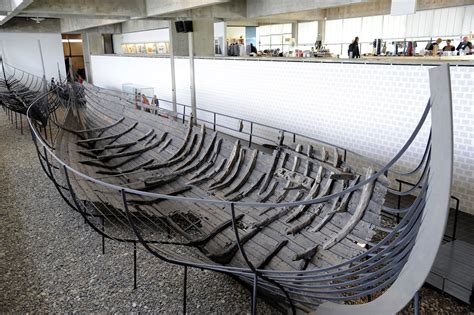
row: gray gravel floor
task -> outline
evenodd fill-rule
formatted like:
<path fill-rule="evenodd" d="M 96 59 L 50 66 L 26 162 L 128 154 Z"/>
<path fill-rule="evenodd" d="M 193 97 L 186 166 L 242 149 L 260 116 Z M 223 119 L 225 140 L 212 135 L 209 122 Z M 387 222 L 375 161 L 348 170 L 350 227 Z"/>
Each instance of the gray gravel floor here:
<path fill-rule="evenodd" d="M 106 241 L 106 254 L 102 255 L 101 238 L 75 213 L 65 203 L 42 171 L 28 130 L 23 136 L 8 121 L 4 111 L 0 108 L 0 272 L 0 313 L 9 312 L 61 313 L 70 312 L 137 312 L 182 313 L 182 293 L 183 269 L 160 261 L 144 250 L 138 250 L 138 289 L 133 290 L 133 245 Z M 229 277 L 212 272 L 190 269 L 188 275 L 188 312 L 197 314 L 220 313 L 244 314 L 250 312 L 250 293 L 244 287 Z M 278 313 L 277 309 L 261 300 L 258 303 L 258 311 L 263 314 Z"/>

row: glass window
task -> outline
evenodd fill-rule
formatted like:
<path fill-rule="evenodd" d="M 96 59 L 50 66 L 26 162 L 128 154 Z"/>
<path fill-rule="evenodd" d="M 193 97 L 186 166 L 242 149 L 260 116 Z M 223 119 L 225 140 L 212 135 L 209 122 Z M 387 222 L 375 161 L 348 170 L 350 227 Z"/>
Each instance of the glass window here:
<path fill-rule="evenodd" d="M 314 22 L 310 22 L 298 23 L 298 46 L 308 46 L 312 47 L 316 41 L 318 34 L 318 23 L 319 22 L 315 21 Z"/>

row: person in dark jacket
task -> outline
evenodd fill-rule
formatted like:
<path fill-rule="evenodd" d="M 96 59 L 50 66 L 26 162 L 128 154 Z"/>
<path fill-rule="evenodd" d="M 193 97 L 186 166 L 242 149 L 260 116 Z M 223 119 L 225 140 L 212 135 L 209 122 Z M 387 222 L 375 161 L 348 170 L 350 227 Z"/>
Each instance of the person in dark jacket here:
<path fill-rule="evenodd" d="M 355 37 L 355 38 L 349 46 L 348 53 L 348 54 L 350 58 L 360 58 L 359 41 L 359 37 Z M 352 53 L 352 57 L 351 56 L 351 51 Z"/>
<path fill-rule="evenodd" d="M 257 49 L 256 48 L 253 44 L 254 43 L 250 43 L 250 51 L 251 53 L 255 53 L 256 54 L 257 53 Z"/>

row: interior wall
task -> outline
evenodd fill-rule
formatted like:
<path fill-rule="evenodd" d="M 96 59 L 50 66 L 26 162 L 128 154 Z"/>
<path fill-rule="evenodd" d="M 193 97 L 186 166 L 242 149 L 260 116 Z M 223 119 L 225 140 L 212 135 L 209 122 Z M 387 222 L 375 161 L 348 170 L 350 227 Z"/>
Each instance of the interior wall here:
<path fill-rule="evenodd" d="M 46 76 L 48 80 L 53 77 L 58 78 L 58 66 L 63 78 L 66 72 L 65 69 L 63 48 L 61 40 L 61 34 L 57 33 L 0 33 L 0 41 L 3 51 L 0 50 L 0 54 L 4 52 L 6 63 L 36 75 L 39 76 L 43 75 L 39 46 L 37 41 L 40 40 L 45 67 Z"/>
<path fill-rule="evenodd" d="M 196 58 L 195 65 L 197 107 L 246 119 L 314 137 L 354 151 L 383 163 L 389 161 L 398 151 L 411 134 L 419 119 L 429 97 L 428 66 L 412 65 L 393 65 L 285 62 L 208 59 Z M 454 140 L 454 181 L 452 194 L 461 199 L 461 210 L 474 214 L 474 74 L 473 67 L 451 66 L 451 73 L 453 96 Z M 121 89 L 121 83 L 135 83 L 153 86 L 158 97 L 171 100 L 171 91 L 169 58 L 158 58 L 93 56 L 93 69 L 97 85 L 108 88 Z M 189 77 L 189 60 L 184 57 L 175 60 L 176 68 L 177 98 L 179 103 L 190 104 Z M 398 166 L 402 169 L 414 169 L 422 156 L 429 130 L 426 126 Z"/>

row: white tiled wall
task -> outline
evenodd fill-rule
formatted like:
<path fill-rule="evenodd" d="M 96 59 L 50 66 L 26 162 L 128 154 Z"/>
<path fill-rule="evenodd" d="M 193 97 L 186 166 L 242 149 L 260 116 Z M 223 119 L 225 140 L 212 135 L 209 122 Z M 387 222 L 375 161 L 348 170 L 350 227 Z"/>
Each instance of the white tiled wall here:
<path fill-rule="evenodd" d="M 397 153 L 416 125 L 429 97 L 428 66 L 322 63 L 280 62 L 231 60 L 195 59 L 197 107 L 248 119 L 311 136 L 352 150 L 385 163 Z M 474 213 L 474 67 L 451 66 L 454 115 L 454 177 L 453 194 L 461 199 L 461 207 L 463 211 Z M 94 56 L 92 60 L 95 84 L 103 87 L 120 89 L 122 83 L 137 83 L 155 87 L 155 93 L 162 99 L 171 99 L 169 59 L 153 58 Z M 189 59 L 176 59 L 176 77 L 178 102 L 189 105 Z M 428 134 L 428 128 L 424 128 L 419 137 L 400 165 L 403 169 L 415 166 L 421 157 Z"/>

